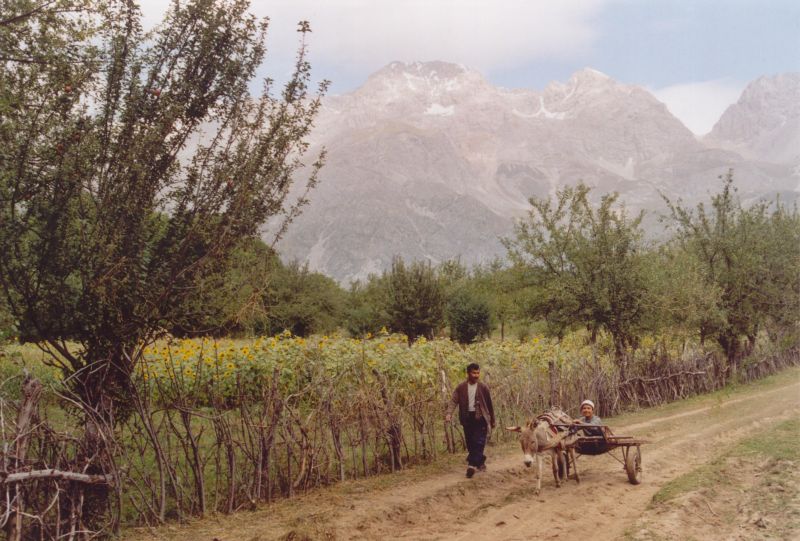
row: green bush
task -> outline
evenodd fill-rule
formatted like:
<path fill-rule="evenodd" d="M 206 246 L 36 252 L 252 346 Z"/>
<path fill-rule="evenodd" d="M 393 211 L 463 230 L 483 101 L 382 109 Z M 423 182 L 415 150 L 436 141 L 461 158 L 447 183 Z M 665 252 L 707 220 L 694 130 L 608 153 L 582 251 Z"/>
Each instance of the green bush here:
<path fill-rule="evenodd" d="M 467 290 L 460 290 L 453 295 L 447 304 L 447 318 L 452 338 L 460 343 L 465 344 L 471 343 L 480 337 L 487 335 L 490 331 L 490 308 L 488 302 L 482 297 Z"/>

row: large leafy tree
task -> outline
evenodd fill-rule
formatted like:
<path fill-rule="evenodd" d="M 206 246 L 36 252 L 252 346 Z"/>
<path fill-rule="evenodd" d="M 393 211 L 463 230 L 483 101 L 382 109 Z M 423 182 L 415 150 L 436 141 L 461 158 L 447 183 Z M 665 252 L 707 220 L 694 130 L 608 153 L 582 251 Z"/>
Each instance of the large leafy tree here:
<path fill-rule="evenodd" d="M 0 250 L 0 281 L 10 309 L 30 338 L 47 350 L 86 403 L 108 411 L 124 403 L 125 388 L 146 343 L 183 316 L 179 313 L 208 277 L 224 270 L 241 239 L 257 235 L 262 224 L 281 215 L 287 224 L 305 199 L 292 203 L 287 196 L 307 148 L 306 138 L 319 105 L 319 96 L 310 95 L 310 69 L 302 44 L 292 77 L 276 97 L 267 79 L 260 97 L 251 96 L 249 86 L 264 58 L 267 23 L 248 14 L 246 0 L 192 0 L 172 3 L 163 23 L 150 35 L 142 32 L 139 9 L 133 0 L 10 0 L 0 16 Z M 314 185 L 321 157 L 304 173 L 308 189 Z M 302 37 L 309 31 L 307 23 L 300 23 Z"/>
<path fill-rule="evenodd" d="M 571 327 L 586 326 L 594 337 L 597 331 L 606 330 L 612 336 L 619 365 L 624 372 L 626 348 L 634 345 L 645 315 L 647 286 L 643 263 L 642 233 L 640 227 L 641 216 L 629 217 L 623 206 L 617 204 L 617 194 L 604 195 L 596 206 L 589 199 L 590 188 L 582 184 L 558 191 L 555 200 L 531 198 L 529 216 L 515 225 L 515 237 L 504 240 L 512 261 L 526 271 L 524 279 L 533 292 L 527 307 L 531 316 L 545 319 L 550 334 L 561 336 Z"/>
<path fill-rule="evenodd" d="M 449 296 L 446 307 L 446 317 L 450 330 L 451 336 L 460 343 L 467 344 L 474 342 L 481 337 L 489 334 L 491 314 L 489 304 L 484 297 L 473 289 L 464 287 L 456 290 Z"/>
<path fill-rule="evenodd" d="M 491 311 L 487 299 L 493 293 L 486 290 L 481 280 L 481 268 L 476 266 L 471 273 L 459 260 L 450 260 L 442 263 L 436 268 L 439 281 L 442 285 L 446 300 L 444 316 L 449 328 L 451 338 L 463 344 L 468 344 L 483 336 L 488 335 L 491 329 Z"/>
<path fill-rule="evenodd" d="M 670 241 L 648 253 L 644 263 L 647 269 L 649 290 L 647 316 L 645 325 L 650 331 L 657 332 L 661 331 L 700 339 L 701 344 L 708 339 L 714 339 L 713 330 L 719 327 L 723 317 L 719 302 L 721 292 L 718 286 L 705 280 L 702 264 L 693 253 L 683 250 L 678 241 Z"/>
<path fill-rule="evenodd" d="M 292 262 L 287 265 L 282 265 L 276 260 L 262 297 L 265 313 L 266 333 L 273 334 L 286 330 L 297 336 L 307 336 L 311 334 L 335 331 L 343 316 L 344 311 L 345 293 L 334 280 L 322 274 L 309 271 L 308 266 Z"/>
<path fill-rule="evenodd" d="M 736 195 L 732 171 L 723 177 L 722 190 L 712 197 L 710 206 L 700 204 L 691 208 L 667 201 L 672 217 L 678 228 L 678 242 L 699 263 L 702 276 L 708 287 L 719 291 L 712 316 L 701 320 L 701 333 L 715 338 L 727 355 L 731 368 L 735 372 L 742 357 L 751 350 L 760 331 L 765 329 L 775 336 L 795 331 L 800 312 L 800 218 L 797 208 L 789 209 L 779 201 L 761 201 L 745 208 Z"/>
<path fill-rule="evenodd" d="M 486 264 L 476 266 L 472 272 L 472 281 L 477 289 L 483 293 L 483 297 L 489 305 L 492 321 L 490 327 L 495 324 L 499 326 L 500 336 L 501 341 L 505 339 L 506 326 L 511 320 L 519 315 L 518 305 L 523 296 L 520 286 L 520 278 L 516 267 L 507 267 L 504 261 L 498 258 Z"/>
<path fill-rule="evenodd" d="M 407 266 L 401 258 L 394 258 L 391 269 L 383 277 L 385 310 L 392 330 L 404 333 L 408 338 L 409 344 L 421 336 L 431 339 L 442 325 L 444 317 L 445 301 L 444 288 L 434 268 L 428 263 L 416 261 Z"/>
<path fill-rule="evenodd" d="M 293 334 L 301 336 L 335 330 L 343 317 L 346 292 L 332 279 L 295 262 L 283 264 L 277 254 L 261 240 L 248 238 L 243 240 L 233 253 L 228 268 L 203 280 L 193 296 L 179 310 L 180 318 L 176 317 L 170 330 L 172 334 L 181 336 L 200 335 L 233 335 L 276 334 L 288 329 Z"/>
<path fill-rule="evenodd" d="M 344 310 L 344 325 L 351 336 L 360 337 L 370 334 L 377 334 L 383 327 L 387 328 L 391 325 L 388 316 L 385 310 L 384 277 L 371 274 L 365 281 L 356 281 L 351 284 L 346 296 Z"/>

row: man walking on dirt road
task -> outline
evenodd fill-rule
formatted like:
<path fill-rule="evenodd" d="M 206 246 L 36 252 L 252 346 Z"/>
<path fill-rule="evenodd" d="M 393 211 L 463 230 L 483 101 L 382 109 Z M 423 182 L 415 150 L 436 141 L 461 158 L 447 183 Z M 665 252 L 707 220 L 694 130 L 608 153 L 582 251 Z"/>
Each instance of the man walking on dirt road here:
<path fill-rule="evenodd" d="M 496 425 L 489 387 L 479 381 L 480 375 L 480 366 L 476 363 L 471 363 L 466 367 L 467 379 L 456 387 L 453 393 L 451 401 L 446 408 L 445 421 L 449 423 L 452 418 L 452 412 L 458 405 L 459 413 L 459 420 L 463 428 L 468 452 L 466 477 L 471 478 L 477 470 L 484 471 L 486 458 L 484 451 L 489 431 Z"/>

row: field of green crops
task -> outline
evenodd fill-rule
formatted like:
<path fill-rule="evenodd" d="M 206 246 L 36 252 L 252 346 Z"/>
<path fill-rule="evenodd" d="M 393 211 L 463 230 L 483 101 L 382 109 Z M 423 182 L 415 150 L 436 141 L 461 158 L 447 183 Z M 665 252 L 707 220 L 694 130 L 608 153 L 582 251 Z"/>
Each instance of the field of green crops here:
<path fill-rule="evenodd" d="M 298 388 L 311 379 L 335 381 L 338 388 L 360 384 L 366 372 L 376 371 L 395 384 L 397 390 L 415 394 L 424 388 L 440 392 L 443 382 L 451 384 L 463 378 L 465 366 L 473 361 L 482 365 L 484 381 L 499 380 L 520 382 L 546 377 L 550 361 L 562 375 L 591 366 L 593 370 L 607 371 L 613 369 L 612 344 L 603 334 L 594 346 L 589 344 L 585 333 L 572 333 L 561 341 L 540 337 L 523 340 L 489 340 L 465 346 L 445 338 L 433 340 L 420 339 L 409 346 L 405 336 L 383 332 L 361 339 L 330 335 L 305 338 L 293 336 L 289 333 L 248 339 L 206 338 L 161 340 L 147 347 L 134 375 L 136 382 L 158 400 L 169 401 L 180 396 L 221 396 L 231 400 L 243 394 L 258 395 L 262 385 L 278 376 L 282 389 Z M 13 377 L 25 370 L 42 380 L 47 386 L 58 388 L 61 381 L 61 372 L 47 354 L 34 345 L 13 343 L 5 346 L 0 363 L 0 382 L 5 381 L 6 391 L 13 392 Z M 644 338 L 633 362 L 646 362 L 656 356 L 673 359 L 698 353 L 696 347 L 687 347 L 686 341 Z"/>
<path fill-rule="evenodd" d="M 567 372 L 594 359 L 595 366 L 609 368 L 613 365 L 610 354 L 611 343 L 602 342 L 593 350 L 581 333 L 572 334 L 562 342 L 536 337 L 526 341 L 486 341 L 464 346 L 448 339 L 418 340 L 409 346 L 405 336 L 385 333 L 360 339 L 337 336 L 294 337 L 285 333 L 277 336 L 242 340 L 204 338 L 164 341 L 147 348 L 136 376 L 153 393 L 165 399 L 172 394 L 218 395 L 231 399 L 242 394 L 259 395 L 261 386 L 277 376 L 283 389 L 299 388 L 311 380 L 335 382 L 336 394 L 346 393 L 348 387 L 358 386 L 368 372 L 378 372 L 390 381 L 401 394 L 414 395 L 426 389 L 439 393 L 444 380 L 449 384 L 462 380 L 466 364 L 476 362 L 482 366 L 484 380 L 491 384 L 493 379 L 522 381 L 545 376 L 551 360 L 559 370 Z"/>

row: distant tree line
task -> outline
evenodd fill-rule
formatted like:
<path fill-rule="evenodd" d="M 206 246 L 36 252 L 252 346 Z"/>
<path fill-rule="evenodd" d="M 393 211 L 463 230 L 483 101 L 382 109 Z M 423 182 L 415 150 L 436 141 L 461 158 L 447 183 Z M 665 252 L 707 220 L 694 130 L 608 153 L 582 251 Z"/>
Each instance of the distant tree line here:
<path fill-rule="evenodd" d="M 252 272 L 259 267 L 248 262 L 254 251 L 266 249 L 254 242 L 222 282 L 245 298 L 261 286 L 261 305 L 247 318 L 234 320 L 232 312 L 220 312 L 232 331 L 274 333 L 286 329 L 300 335 L 344 330 L 358 338 L 384 329 L 405 334 L 409 340 L 445 335 L 465 344 L 493 335 L 504 340 L 511 329 L 516 339 L 535 332 L 559 338 L 572 330 L 586 328 L 593 340 L 600 331 L 611 336 L 619 365 L 624 374 L 626 352 L 637 347 L 644 333 L 677 332 L 702 342 L 715 341 L 733 364 L 751 351 L 760 332 L 782 345 L 797 344 L 800 315 L 800 217 L 796 206 L 789 208 L 779 200 L 761 201 L 745 208 L 737 198 L 732 172 L 722 178 L 720 191 L 708 203 L 686 208 L 681 202 L 665 201 L 668 212 L 663 224 L 673 232 L 670 238 L 658 243 L 647 241 L 641 226 L 642 214 L 631 216 L 615 194 L 604 195 L 596 205 L 590 201 L 590 189 L 582 184 L 558 191 L 553 200 L 532 198 L 530 214 L 516 224 L 513 235 L 504 240 L 509 258 L 469 268 L 455 260 L 439 264 L 395 258 L 389 270 L 343 289 L 334 281 L 297 264 L 284 265 L 271 253 L 261 274 Z M 226 288 L 214 288 L 213 295 L 223 294 Z M 216 327 L 226 327 L 221 319 Z"/>
<path fill-rule="evenodd" d="M 552 200 L 532 198 L 530 214 L 516 224 L 513 235 L 504 241 L 510 257 L 469 268 L 455 259 L 439 264 L 395 258 L 388 270 L 343 288 L 335 280 L 298 263 L 284 263 L 263 241 L 250 237 L 239 242 L 228 267 L 205 277 L 193 296 L 184 298 L 169 331 L 175 336 L 276 334 L 287 330 L 298 337 L 340 331 L 359 338 L 385 330 L 406 334 L 410 343 L 420 337 L 446 336 L 465 344 L 491 336 L 523 338 L 534 331 L 559 338 L 574 329 L 586 328 L 594 339 L 601 330 L 611 335 L 620 367 L 624 371 L 627 350 L 636 347 L 643 333 L 655 333 L 669 329 L 703 341 L 716 341 L 732 363 L 750 352 L 760 331 L 776 342 L 797 343 L 800 314 L 800 223 L 797 208 L 766 200 L 745 208 L 738 200 L 730 172 L 709 203 L 686 208 L 679 202 L 665 201 L 670 214 L 664 220 L 674 235 L 659 244 L 646 241 L 639 216 L 630 216 L 615 194 L 603 195 L 597 205 L 590 202 L 590 189 L 582 184 L 560 190 Z"/>
<path fill-rule="evenodd" d="M 752 349 L 759 331 L 784 344 L 796 343 L 800 316 L 800 220 L 797 210 L 774 200 L 743 207 L 736 197 L 732 174 L 728 174 L 709 203 L 686 208 L 678 202 L 665 201 L 670 214 L 664 220 L 675 232 L 666 242 L 650 243 L 645 240 L 640 215 L 630 216 L 615 194 L 603 195 L 597 205 L 590 202 L 590 189 L 582 184 L 559 191 L 553 200 L 531 198 L 531 212 L 516 224 L 513 236 L 504 240 L 509 258 L 468 268 L 457 260 L 434 265 L 428 262 L 394 259 L 389 270 L 344 288 L 332 279 L 297 263 L 283 263 L 275 252 L 257 238 L 246 238 L 238 244 L 228 267 L 205 277 L 193 296 L 185 298 L 169 331 L 176 336 L 277 334 L 286 330 L 297 336 L 345 331 L 356 338 L 378 333 L 382 329 L 405 334 L 410 341 L 444 334 L 464 344 L 495 334 L 502 341 L 513 327 L 516 339 L 533 331 L 559 338 L 577 328 L 586 328 L 594 338 L 601 330 L 611 335 L 620 367 L 624 372 L 626 351 L 636 346 L 642 334 L 672 329 L 703 341 L 714 340 L 733 364 Z M 21 328 L 22 337 L 33 334 Z"/>

